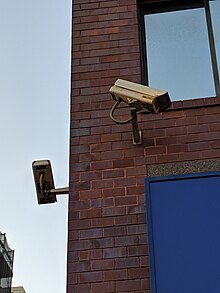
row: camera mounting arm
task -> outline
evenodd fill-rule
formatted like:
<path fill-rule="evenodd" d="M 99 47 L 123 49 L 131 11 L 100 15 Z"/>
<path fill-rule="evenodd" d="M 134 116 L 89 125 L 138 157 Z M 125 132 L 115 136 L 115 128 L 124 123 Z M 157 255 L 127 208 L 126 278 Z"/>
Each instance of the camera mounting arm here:
<path fill-rule="evenodd" d="M 138 128 L 137 113 L 140 109 L 140 106 L 138 101 L 134 99 L 129 99 L 129 100 L 128 104 L 130 109 L 131 115 L 127 120 L 123 121 L 118 120 L 114 118 L 114 113 L 116 109 L 123 100 L 122 99 L 118 99 L 112 108 L 110 112 L 110 117 L 115 123 L 120 124 L 126 124 L 130 122 L 132 122 L 133 140 L 133 145 L 141 145 L 142 143 L 142 138 L 141 133 Z"/>
<path fill-rule="evenodd" d="M 132 101 L 130 104 L 129 102 L 129 106 L 131 113 L 132 121 L 131 119 L 132 124 L 133 138 L 133 145 L 141 145 L 143 143 L 142 139 L 142 135 L 140 130 L 139 132 L 137 117 L 137 109 Z"/>
<path fill-rule="evenodd" d="M 64 188 L 60 188 L 52 189 L 50 190 L 50 194 L 54 194 L 59 195 L 69 194 L 69 187 L 62 187 Z"/>

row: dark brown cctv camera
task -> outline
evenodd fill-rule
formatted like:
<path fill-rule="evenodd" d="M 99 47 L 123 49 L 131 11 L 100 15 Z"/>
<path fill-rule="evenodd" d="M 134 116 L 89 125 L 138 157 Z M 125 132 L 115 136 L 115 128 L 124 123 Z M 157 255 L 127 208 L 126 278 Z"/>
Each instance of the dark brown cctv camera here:
<path fill-rule="evenodd" d="M 37 194 L 38 204 L 44 204 L 53 203 L 57 201 L 56 196 L 56 194 L 50 192 L 55 189 L 52 171 L 51 164 L 49 160 L 41 160 L 39 161 L 35 161 L 32 163 L 32 167 L 34 176 L 36 190 Z"/>
<path fill-rule="evenodd" d="M 67 194 L 69 193 L 69 189 L 68 187 L 60 188 L 55 188 L 53 177 L 51 164 L 49 160 L 41 160 L 37 161 L 33 161 L 32 166 L 34 177 L 36 190 L 38 202 L 38 204 L 44 204 L 53 203 L 57 201 L 56 195 Z"/>

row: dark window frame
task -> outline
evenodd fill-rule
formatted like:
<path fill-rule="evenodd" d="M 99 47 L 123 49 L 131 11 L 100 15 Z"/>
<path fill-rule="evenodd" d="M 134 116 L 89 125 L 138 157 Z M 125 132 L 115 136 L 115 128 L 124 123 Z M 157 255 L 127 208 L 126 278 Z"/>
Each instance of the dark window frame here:
<path fill-rule="evenodd" d="M 141 83 L 149 85 L 148 76 L 148 70 L 146 48 L 146 36 L 145 27 L 144 16 L 148 14 L 167 12 L 174 11 L 190 9 L 203 8 L 205 9 L 206 21 L 207 28 L 208 32 L 209 44 L 211 60 L 212 69 L 216 96 L 220 96 L 220 83 L 216 52 L 214 37 L 211 15 L 209 2 L 212 0 L 196 0 L 192 1 L 188 0 L 139 0 L 138 3 L 139 30 L 140 47 L 141 55 Z"/>

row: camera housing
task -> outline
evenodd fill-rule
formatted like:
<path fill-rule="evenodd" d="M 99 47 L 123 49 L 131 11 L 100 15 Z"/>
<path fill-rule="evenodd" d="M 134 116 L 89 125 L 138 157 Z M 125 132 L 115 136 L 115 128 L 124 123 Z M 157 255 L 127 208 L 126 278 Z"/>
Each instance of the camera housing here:
<path fill-rule="evenodd" d="M 143 110 L 149 112 L 157 113 L 165 110 L 171 105 L 171 101 L 168 92 L 156 89 L 146 86 L 135 83 L 120 79 L 118 79 L 115 83 L 110 89 L 111 94 L 113 99 L 117 101 L 122 100 L 128 104 L 135 101 L 135 106 L 137 111 Z"/>
<path fill-rule="evenodd" d="M 57 201 L 56 194 L 50 191 L 55 189 L 53 177 L 51 164 L 49 160 L 37 160 L 39 161 L 34 161 L 32 164 L 33 173 L 34 177 L 37 196 L 38 204 L 46 204 L 53 203 Z"/>

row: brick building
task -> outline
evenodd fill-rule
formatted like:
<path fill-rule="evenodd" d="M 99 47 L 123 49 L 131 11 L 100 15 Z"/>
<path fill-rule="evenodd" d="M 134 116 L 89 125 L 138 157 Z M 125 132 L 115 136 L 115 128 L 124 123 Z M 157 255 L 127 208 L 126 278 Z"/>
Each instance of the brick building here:
<path fill-rule="evenodd" d="M 161 2 L 165 5 L 190 2 L 196 7 L 200 7 L 202 1 L 175 1 L 97 0 L 74 0 L 73 5 L 72 67 L 70 162 L 70 180 L 67 289 L 67 293 L 124 292 L 150 292 L 148 246 L 146 220 L 146 208 L 144 186 L 144 178 L 151 176 L 162 176 L 166 175 L 219 170 L 220 162 L 220 97 L 216 94 L 209 98 L 204 97 L 173 102 L 171 108 L 160 114 L 138 114 L 139 126 L 143 136 L 143 144 L 139 146 L 132 146 L 131 124 L 117 125 L 110 119 L 109 113 L 113 103 L 108 90 L 118 78 L 140 83 L 146 81 L 142 41 L 141 16 L 147 2 L 153 5 Z M 125 107 L 118 111 L 121 117 L 127 117 L 128 109 Z"/>

